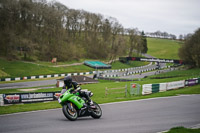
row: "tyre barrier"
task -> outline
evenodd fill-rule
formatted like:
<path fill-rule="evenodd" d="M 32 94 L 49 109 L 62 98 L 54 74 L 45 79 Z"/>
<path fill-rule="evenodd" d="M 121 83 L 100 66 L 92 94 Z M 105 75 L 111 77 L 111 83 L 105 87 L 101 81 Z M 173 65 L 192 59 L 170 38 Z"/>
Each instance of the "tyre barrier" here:
<path fill-rule="evenodd" d="M 142 95 L 152 94 L 153 93 L 162 92 L 166 91 L 171 90 L 182 88 L 184 88 L 186 86 L 191 86 L 195 85 L 200 84 L 200 78 L 195 78 L 191 79 L 185 80 L 170 82 L 165 83 L 149 84 L 144 84 L 142 87 Z"/>

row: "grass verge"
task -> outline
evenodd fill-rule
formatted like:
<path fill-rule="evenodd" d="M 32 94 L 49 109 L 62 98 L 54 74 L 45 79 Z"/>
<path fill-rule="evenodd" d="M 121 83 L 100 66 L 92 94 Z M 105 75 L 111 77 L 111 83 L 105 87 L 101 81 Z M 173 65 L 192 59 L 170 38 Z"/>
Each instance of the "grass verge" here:
<path fill-rule="evenodd" d="M 200 85 L 189 87 L 183 88 L 181 89 L 164 92 L 151 94 L 152 95 L 140 96 L 142 95 L 138 96 L 127 95 L 127 97 L 125 97 L 125 93 L 114 94 L 110 94 L 106 96 L 105 95 L 105 87 L 112 88 L 123 87 L 126 85 L 130 86 L 130 83 L 132 82 L 102 82 L 98 84 L 94 84 L 82 85 L 82 89 L 86 89 L 91 90 L 94 94 L 94 96 L 92 98 L 94 101 L 100 104 L 103 103 L 118 102 L 122 101 L 135 100 L 152 98 L 156 97 L 160 97 L 173 96 L 187 94 L 200 94 Z M 53 101 L 51 102 L 39 103 L 23 104 L 19 104 L 7 106 L 1 106 L 0 109 L 0 114 L 8 114 L 13 113 L 30 111 L 39 110 L 44 110 L 49 109 L 60 108 L 61 106 L 57 101 Z M 54 88 L 50 89 L 39 89 L 33 92 L 44 92 L 59 91 L 62 89 L 60 88 Z M 18 91 L 17 89 L 10 89 L 8 90 L 12 93 Z M 1 94 L 2 92 L 2 90 L 1 89 Z M 124 89 L 120 90 L 123 91 L 123 90 Z M 3 90 L 3 91 L 7 91 L 5 90 Z"/>
<path fill-rule="evenodd" d="M 165 133 L 200 133 L 200 129 L 190 129 L 182 127 L 176 127 L 171 129 L 169 129 L 171 130 Z"/>

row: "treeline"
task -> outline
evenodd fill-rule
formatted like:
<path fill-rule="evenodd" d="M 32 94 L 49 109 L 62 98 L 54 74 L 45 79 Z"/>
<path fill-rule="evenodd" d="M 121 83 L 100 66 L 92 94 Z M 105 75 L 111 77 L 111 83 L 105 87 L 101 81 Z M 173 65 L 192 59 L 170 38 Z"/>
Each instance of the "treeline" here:
<path fill-rule="evenodd" d="M 153 32 L 148 32 L 145 34 L 149 37 L 162 38 L 167 39 L 171 39 L 176 40 L 177 38 L 177 36 L 176 35 L 165 32 L 162 32 L 158 30 L 159 31 Z"/>
<path fill-rule="evenodd" d="M 200 69 L 200 28 L 199 28 L 194 32 L 196 33 L 188 35 L 183 45 L 182 44 L 179 50 L 179 57 L 187 64 L 191 67 L 199 67 Z"/>
<path fill-rule="evenodd" d="M 115 18 L 107 17 L 107 18 L 100 14 L 96 14 L 81 10 L 70 9 L 62 4 L 55 1 L 53 2 L 48 2 L 44 0 L 0 0 L 0 43 L 1 47 L 0 52 L 0 56 L 2 56 L 13 59 L 22 59 L 41 60 L 48 61 L 55 57 L 60 61 L 77 60 L 81 58 L 105 59 L 106 58 L 113 59 L 118 56 L 127 55 L 127 54 L 131 55 L 134 49 L 141 53 L 147 53 L 147 45 L 146 38 L 143 33 L 140 32 L 136 29 L 124 29 L 122 25 Z"/>

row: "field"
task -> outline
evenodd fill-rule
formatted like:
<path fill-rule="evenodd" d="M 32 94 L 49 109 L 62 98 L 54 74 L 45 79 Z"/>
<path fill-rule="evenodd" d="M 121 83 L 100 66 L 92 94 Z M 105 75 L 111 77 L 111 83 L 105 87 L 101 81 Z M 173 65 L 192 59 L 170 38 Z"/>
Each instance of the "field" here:
<path fill-rule="evenodd" d="M 174 40 L 161 39 L 151 38 L 147 38 L 148 52 L 146 53 L 154 57 L 168 59 L 179 59 L 178 53 L 178 49 L 179 49 L 182 43 L 183 42 L 179 42 Z"/>
<path fill-rule="evenodd" d="M 83 72 L 87 72 L 95 70 L 84 65 L 71 66 L 61 67 L 51 67 L 56 65 L 49 62 L 43 62 L 39 61 L 31 63 L 30 62 L 16 61 L 7 61 L 4 59 L 0 58 L 0 78 L 11 77 L 16 77 L 31 76 L 38 75 L 59 74 L 66 73 Z M 164 39 L 149 38 L 147 39 L 148 43 L 148 54 L 154 56 L 154 57 L 172 59 L 179 59 L 178 54 L 178 48 L 180 47 L 181 43 L 176 41 Z M 117 69 L 134 67 L 141 66 L 148 64 L 147 62 L 130 62 L 130 64 L 123 64 L 119 62 L 116 62 L 112 64 L 112 69 Z M 58 62 L 58 65 L 63 65 L 83 62 L 85 60 L 83 59 L 79 60 L 81 61 L 62 62 Z"/>
<path fill-rule="evenodd" d="M 84 65 L 69 66 L 61 67 L 53 67 L 49 66 L 49 63 L 45 62 L 39 64 L 27 63 L 20 61 L 6 61 L 5 59 L 1 59 L 0 57 L 0 78 L 11 77 L 22 77 L 27 76 L 42 75 L 55 74 L 72 73 L 83 72 L 87 72 L 94 71 L 95 69 L 88 67 Z M 134 67 L 141 66 L 148 64 L 147 62 L 136 62 L 128 64 L 124 64 L 118 61 L 112 64 L 112 69 L 117 69 Z"/>
<path fill-rule="evenodd" d="M 64 73 L 75 72 L 83 72 L 92 71 L 93 69 L 88 67 L 84 65 L 71 66 L 65 67 L 51 67 L 43 65 L 28 63 L 27 63 L 20 61 L 7 61 L 4 59 L 0 59 L 0 67 L 3 72 L 4 72 L 8 75 L 11 75 L 8 77 L 17 77 L 30 76 L 39 75 L 56 74 Z M 0 75 L 0 77 L 6 77 L 8 76 Z"/>

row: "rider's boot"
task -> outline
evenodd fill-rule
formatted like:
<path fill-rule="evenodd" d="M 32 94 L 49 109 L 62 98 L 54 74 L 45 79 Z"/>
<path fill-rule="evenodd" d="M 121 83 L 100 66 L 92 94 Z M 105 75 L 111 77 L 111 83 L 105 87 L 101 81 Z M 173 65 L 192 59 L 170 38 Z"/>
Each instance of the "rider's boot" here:
<path fill-rule="evenodd" d="M 92 100 L 90 100 L 89 103 L 90 108 L 96 108 Z"/>
<path fill-rule="evenodd" d="M 87 109 L 87 104 L 84 103 L 82 108 L 80 109 L 83 110 Z"/>
<path fill-rule="evenodd" d="M 84 103 L 82 108 L 80 110 L 79 115 L 84 115 L 84 113 L 85 113 L 87 108 L 89 108 L 86 106 L 88 105 Z"/>
<path fill-rule="evenodd" d="M 90 106 L 94 105 L 94 104 L 92 100 L 90 100 L 89 103 Z"/>

